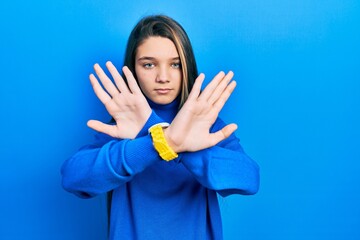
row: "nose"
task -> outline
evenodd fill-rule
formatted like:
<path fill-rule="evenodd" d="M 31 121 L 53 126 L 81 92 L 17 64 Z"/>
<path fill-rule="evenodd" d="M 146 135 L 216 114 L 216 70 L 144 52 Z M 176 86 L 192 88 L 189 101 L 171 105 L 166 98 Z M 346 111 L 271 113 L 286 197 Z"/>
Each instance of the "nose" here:
<path fill-rule="evenodd" d="M 157 76 L 156 78 L 156 82 L 163 83 L 169 82 L 169 70 L 168 68 L 164 66 L 160 66 L 158 70 Z"/>

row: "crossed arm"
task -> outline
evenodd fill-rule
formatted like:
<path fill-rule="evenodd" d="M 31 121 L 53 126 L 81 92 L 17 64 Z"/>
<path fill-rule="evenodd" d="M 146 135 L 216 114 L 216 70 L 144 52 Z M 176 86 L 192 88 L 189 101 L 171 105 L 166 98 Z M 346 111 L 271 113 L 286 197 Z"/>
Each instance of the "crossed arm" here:
<path fill-rule="evenodd" d="M 82 197 L 89 197 L 106 192 L 117 187 L 126 182 L 149 166 L 161 160 L 152 145 L 151 138 L 145 132 L 150 125 L 161 121 L 148 104 L 130 71 L 126 67 L 122 68 L 128 83 L 127 85 L 114 66 L 108 61 L 107 66 L 115 81 L 114 85 L 98 64 L 94 66 L 96 73 L 102 84 L 102 87 L 94 74 L 90 75 L 90 80 L 96 94 L 116 122 L 114 126 L 93 120 L 88 121 L 88 126 L 100 132 L 105 139 L 95 145 L 85 146 L 65 162 L 62 168 L 63 182 L 64 188 Z M 220 72 L 207 86 L 201 93 L 200 89 L 204 78 L 203 73 L 198 77 L 187 100 L 169 126 L 164 132 L 166 139 L 175 152 L 181 153 L 181 160 L 184 165 L 203 186 L 217 191 L 224 196 L 235 193 L 246 194 L 253 194 L 257 192 L 259 185 L 259 170 L 257 164 L 245 154 L 237 139 L 233 133 L 237 126 L 233 124 L 226 125 L 217 116 L 234 89 L 236 84 L 232 81 L 233 74 Z M 143 146 L 140 151 L 147 154 L 139 154 L 139 146 Z"/>
<path fill-rule="evenodd" d="M 219 113 L 235 88 L 236 82 L 232 80 L 233 72 L 226 73 L 220 71 L 206 87 L 202 92 L 201 87 L 205 77 L 204 74 L 200 74 L 196 80 L 187 100 L 174 119 L 168 128 L 164 131 L 166 139 L 174 151 L 178 153 L 185 152 L 193 152 L 214 146 L 218 143 L 231 135 L 237 128 L 236 124 L 231 124 L 227 125 L 215 133 L 210 133 L 210 129 L 217 118 Z M 102 132 L 113 137 L 125 139 L 134 139 L 145 124 L 151 114 L 151 109 L 136 82 L 135 78 L 127 67 L 123 67 L 122 69 L 127 81 L 127 85 L 115 67 L 111 62 L 107 62 L 106 66 L 115 82 L 114 84 L 98 64 L 93 65 L 95 72 L 102 84 L 102 87 L 94 74 L 90 74 L 90 81 L 97 96 L 104 105 L 109 113 L 116 120 L 116 125 L 110 125 L 94 120 L 88 121 L 88 126 L 97 131 Z"/>

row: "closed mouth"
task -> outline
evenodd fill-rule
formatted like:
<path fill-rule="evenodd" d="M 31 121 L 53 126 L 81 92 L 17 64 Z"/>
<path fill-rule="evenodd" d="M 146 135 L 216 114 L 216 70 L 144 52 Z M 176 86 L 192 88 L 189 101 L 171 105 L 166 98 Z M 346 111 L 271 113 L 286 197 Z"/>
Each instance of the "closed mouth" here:
<path fill-rule="evenodd" d="M 156 92 L 160 94 L 165 94 L 171 91 L 171 89 L 169 88 L 159 88 L 155 89 Z"/>

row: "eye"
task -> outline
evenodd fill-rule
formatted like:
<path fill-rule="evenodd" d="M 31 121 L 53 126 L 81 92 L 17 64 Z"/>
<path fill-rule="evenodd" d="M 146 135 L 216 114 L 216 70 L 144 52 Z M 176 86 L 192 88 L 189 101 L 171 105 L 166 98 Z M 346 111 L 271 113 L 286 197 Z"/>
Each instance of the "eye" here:
<path fill-rule="evenodd" d="M 144 62 L 143 67 L 147 69 L 152 69 L 155 65 L 152 63 L 145 63 Z"/>
<path fill-rule="evenodd" d="M 171 66 L 173 68 L 177 69 L 181 67 L 181 66 L 180 62 L 174 62 L 176 63 L 172 63 Z"/>

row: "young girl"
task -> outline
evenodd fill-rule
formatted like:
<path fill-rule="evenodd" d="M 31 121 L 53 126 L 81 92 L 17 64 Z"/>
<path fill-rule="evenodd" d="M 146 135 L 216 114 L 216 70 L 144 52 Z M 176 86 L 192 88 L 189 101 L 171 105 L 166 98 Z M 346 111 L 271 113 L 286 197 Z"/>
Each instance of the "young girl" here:
<path fill-rule="evenodd" d="M 226 196 L 233 194 L 256 194 L 259 183 L 259 170 L 257 164 L 245 154 L 237 138 L 233 133 L 237 128 L 235 124 L 227 125 L 217 116 L 235 87 L 236 83 L 232 81 L 233 73 L 218 73 L 202 92 L 201 87 L 204 78 L 203 74 L 198 75 L 193 51 L 187 35 L 182 27 L 174 20 L 166 16 L 158 15 L 143 18 L 135 27 L 129 37 L 125 58 L 122 77 L 111 62 L 107 62 L 106 66 L 114 79 L 115 85 L 97 63 L 94 67 L 97 77 L 91 73 L 90 80 L 96 94 L 113 118 L 112 125 L 93 120 L 88 121 L 88 126 L 99 132 L 96 136 L 96 142 L 82 148 L 62 165 L 63 188 L 85 199 L 110 192 L 111 200 L 109 235 L 111 239 L 222 239 L 222 227 L 217 195 Z"/>

